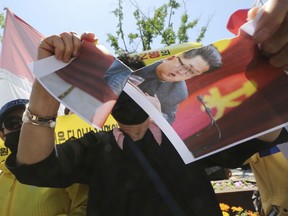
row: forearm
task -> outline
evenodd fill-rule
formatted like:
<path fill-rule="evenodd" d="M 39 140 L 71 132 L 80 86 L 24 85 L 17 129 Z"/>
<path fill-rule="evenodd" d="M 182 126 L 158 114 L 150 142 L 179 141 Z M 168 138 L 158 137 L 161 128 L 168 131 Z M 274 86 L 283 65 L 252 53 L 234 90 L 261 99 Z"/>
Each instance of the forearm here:
<path fill-rule="evenodd" d="M 40 161 L 48 157 L 48 156 L 52 151 L 54 147 L 54 129 L 45 126 L 35 125 L 28 123 L 24 123 L 21 130 L 20 139 L 18 148 L 17 159 L 17 164 L 32 164 Z M 55 55 L 56 59 L 67 63 L 74 57 L 78 55 L 81 45 L 81 40 L 77 34 L 73 32 L 64 32 L 59 35 L 53 35 L 42 40 L 38 48 L 38 59 L 40 59 Z M 30 97 L 29 110 L 33 115 L 44 118 L 55 116 L 59 108 L 59 102 L 50 95 L 40 84 L 36 79 L 33 85 L 32 91 Z M 85 33 L 80 37 L 84 40 L 93 41 L 95 40 L 95 35 L 91 33 Z"/>
<path fill-rule="evenodd" d="M 40 161 L 48 157 L 52 151 L 54 147 L 54 129 L 48 127 L 35 125 L 28 123 L 24 123 L 21 130 L 20 138 L 17 155 L 17 163 L 22 164 L 32 164 Z M 29 105 L 29 109 L 31 112 L 33 114 L 40 117 L 55 116 L 59 108 L 59 102 L 50 95 L 41 85 L 38 81 L 35 81 L 31 93 Z"/>

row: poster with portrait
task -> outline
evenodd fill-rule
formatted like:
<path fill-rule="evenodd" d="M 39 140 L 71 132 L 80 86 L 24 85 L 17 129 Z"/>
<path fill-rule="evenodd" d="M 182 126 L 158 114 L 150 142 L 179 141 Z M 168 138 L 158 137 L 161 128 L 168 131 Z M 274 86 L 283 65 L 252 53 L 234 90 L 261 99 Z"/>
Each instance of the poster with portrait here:
<path fill-rule="evenodd" d="M 288 113 L 286 106 L 288 77 L 285 72 L 269 65 L 267 58 L 260 53 L 255 42 L 249 34 L 242 30 L 236 38 L 222 40 L 206 46 L 185 49 L 172 55 L 167 55 L 159 60 L 138 69 L 133 68 L 133 71 L 123 63 L 111 55 L 106 53 L 104 49 L 92 43 L 85 42 L 79 56 L 69 64 L 53 68 L 56 60 L 51 57 L 34 63 L 34 74 L 47 90 L 72 111 L 94 126 L 101 128 L 122 90 L 126 92 L 150 115 L 151 119 L 158 125 L 174 146 L 185 163 L 189 163 L 258 136 L 285 126 L 288 121 Z"/>

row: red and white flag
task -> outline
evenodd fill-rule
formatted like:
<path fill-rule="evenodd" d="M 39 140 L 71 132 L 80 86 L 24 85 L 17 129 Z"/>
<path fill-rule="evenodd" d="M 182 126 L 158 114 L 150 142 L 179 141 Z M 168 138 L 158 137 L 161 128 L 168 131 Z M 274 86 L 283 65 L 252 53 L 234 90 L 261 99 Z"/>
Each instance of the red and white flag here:
<path fill-rule="evenodd" d="M 6 8 L 6 16 L 4 32 L 3 36 L 0 60 L 0 90 L 1 94 L 0 101 L 0 107 L 9 101 L 20 98 L 29 98 L 31 90 L 31 86 L 34 79 L 34 76 L 29 69 L 27 64 L 32 62 L 37 59 L 37 46 L 43 37 L 44 36 L 16 15 L 10 10 Z"/>

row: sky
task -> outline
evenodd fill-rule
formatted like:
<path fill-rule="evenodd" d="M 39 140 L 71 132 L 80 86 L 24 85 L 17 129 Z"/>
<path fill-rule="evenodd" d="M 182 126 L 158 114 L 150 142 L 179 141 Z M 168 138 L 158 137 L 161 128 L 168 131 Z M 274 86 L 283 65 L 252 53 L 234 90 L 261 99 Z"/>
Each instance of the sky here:
<path fill-rule="evenodd" d="M 87 31 L 95 33 L 99 37 L 99 42 L 105 46 L 112 53 L 114 52 L 106 41 L 108 33 L 115 34 L 118 22 L 116 17 L 111 13 L 118 6 L 118 0 L 56 0 L 0 0 L 0 5 L 2 8 L 7 7 L 17 15 L 45 36 L 56 34 L 66 31 L 74 31 L 80 34 Z M 219 40 L 234 37 L 226 28 L 227 21 L 232 13 L 240 9 L 246 9 L 252 6 L 254 0 L 177 0 L 180 4 L 185 5 L 191 20 L 198 18 L 200 19 L 199 24 L 189 33 L 190 37 L 190 41 L 195 41 L 200 31 L 201 27 L 205 25 L 211 19 L 204 39 L 201 44 L 206 45 Z M 135 22 L 132 14 L 136 10 L 135 5 L 139 7 L 144 14 L 149 16 L 153 14 L 154 9 L 168 2 L 168 0 L 123 0 L 124 22 L 124 31 L 126 34 L 136 32 Z M 175 27 L 177 27 L 177 21 L 179 17 L 184 11 L 184 6 L 174 16 Z M 156 41 L 153 46 L 154 49 L 165 46 Z"/>

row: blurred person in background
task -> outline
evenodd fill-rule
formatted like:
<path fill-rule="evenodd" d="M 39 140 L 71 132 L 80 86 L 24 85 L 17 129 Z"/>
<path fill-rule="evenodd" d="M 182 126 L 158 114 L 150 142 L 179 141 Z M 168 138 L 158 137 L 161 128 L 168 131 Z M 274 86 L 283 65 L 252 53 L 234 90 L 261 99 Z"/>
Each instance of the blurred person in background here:
<path fill-rule="evenodd" d="M 15 176 L 9 171 L 5 165 L 5 160 L 0 165 L 0 169 L 2 172 L 0 175 L 0 215 L 11 216 L 82 216 L 86 215 L 87 195 L 88 190 L 86 185 L 75 184 L 68 188 L 49 188 L 39 187 L 22 184 L 18 182 Z M 6 146 L 11 152 L 11 154 L 16 154 L 22 121 L 22 115 L 29 101 L 25 99 L 16 99 L 5 104 L 0 111 L 0 124 L 1 128 L 0 132 L 0 136 Z M 50 170 L 46 170 L 46 172 L 50 172 Z"/>

